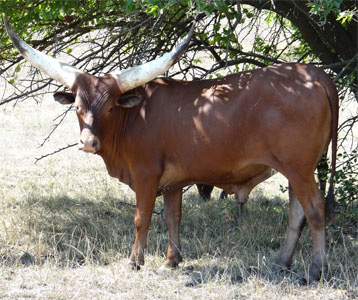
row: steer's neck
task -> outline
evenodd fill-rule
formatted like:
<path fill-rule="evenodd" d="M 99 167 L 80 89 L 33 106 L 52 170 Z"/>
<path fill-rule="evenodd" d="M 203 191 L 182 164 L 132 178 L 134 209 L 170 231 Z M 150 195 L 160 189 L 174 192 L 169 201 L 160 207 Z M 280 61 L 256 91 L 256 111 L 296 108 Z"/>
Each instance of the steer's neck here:
<path fill-rule="evenodd" d="M 140 107 L 130 108 L 132 109 L 119 108 L 114 116 L 113 121 L 107 129 L 102 135 L 102 149 L 99 155 L 103 158 L 110 176 L 117 178 L 122 182 L 128 185 L 132 188 L 132 175 L 128 166 L 126 151 L 126 145 L 130 136 L 130 132 L 134 123 Z"/>

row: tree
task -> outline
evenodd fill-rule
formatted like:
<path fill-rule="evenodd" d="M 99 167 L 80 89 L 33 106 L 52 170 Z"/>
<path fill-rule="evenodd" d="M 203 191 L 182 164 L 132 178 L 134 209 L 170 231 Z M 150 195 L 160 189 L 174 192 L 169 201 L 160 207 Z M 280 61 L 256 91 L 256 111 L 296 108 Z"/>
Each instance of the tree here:
<path fill-rule="evenodd" d="M 170 50 L 180 38 L 188 32 L 193 20 L 197 22 L 195 35 L 185 56 L 180 60 L 179 64 L 166 75 L 192 80 L 221 76 L 230 73 L 287 61 L 314 63 L 324 68 L 334 79 L 340 92 L 341 101 L 345 103 L 354 102 L 358 99 L 358 46 L 358 10 L 356 1 L 330 0 L 305 1 L 247 0 L 97 0 L 43 0 L 35 2 L 24 0 L 3 0 L 0 4 L 0 12 L 6 13 L 15 29 L 28 43 L 39 49 L 68 62 L 92 74 L 104 73 L 117 69 L 123 69 L 155 58 Z M 14 49 L 7 36 L 4 27 L 0 27 L 0 44 L 1 62 L 0 75 L 7 88 L 14 86 L 13 92 L 0 100 L 0 105 L 15 101 L 22 101 L 30 97 L 40 101 L 44 92 L 52 92 L 61 88 L 57 83 L 41 75 L 37 70 L 26 65 Z M 358 116 L 355 114 L 340 121 L 341 142 L 340 147 L 340 169 L 338 173 L 338 197 L 345 207 L 357 202 L 357 191 L 356 176 L 358 171 L 357 158 L 358 149 L 353 132 Z M 27 69 L 25 78 L 21 77 L 20 72 L 23 67 Z M 347 138 L 352 140 L 351 147 L 346 147 Z"/>

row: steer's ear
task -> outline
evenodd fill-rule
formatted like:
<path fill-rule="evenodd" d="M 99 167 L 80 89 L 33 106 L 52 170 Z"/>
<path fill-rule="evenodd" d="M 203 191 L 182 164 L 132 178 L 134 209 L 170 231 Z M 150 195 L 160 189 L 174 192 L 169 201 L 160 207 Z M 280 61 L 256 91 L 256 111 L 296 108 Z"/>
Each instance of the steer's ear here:
<path fill-rule="evenodd" d="M 72 93 L 60 92 L 56 92 L 54 95 L 54 100 L 62 104 L 73 104 L 75 101 L 75 97 Z"/>
<path fill-rule="evenodd" d="M 142 97 L 138 95 L 123 95 L 119 97 L 116 104 L 119 106 L 126 108 L 130 108 L 135 106 L 141 103 L 142 101 Z"/>

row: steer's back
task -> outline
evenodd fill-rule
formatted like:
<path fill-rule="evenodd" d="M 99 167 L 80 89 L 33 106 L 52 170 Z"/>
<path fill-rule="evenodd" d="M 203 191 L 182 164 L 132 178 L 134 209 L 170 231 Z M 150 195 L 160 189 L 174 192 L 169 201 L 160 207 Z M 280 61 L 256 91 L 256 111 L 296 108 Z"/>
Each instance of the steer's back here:
<path fill-rule="evenodd" d="M 319 80 L 326 75 L 320 70 L 312 66 L 296 64 L 285 64 L 237 74 L 213 80 L 190 82 L 177 81 L 169 79 L 158 79 L 148 84 L 149 96 L 141 114 L 145 117 L 146 127 L 153 131 L 153 136 L 147 137 L 146 143 L 151 139 L 153 155 L 162 161 L 162 182 L 191 181 L 213 183 L 226 183 L 243 181 L 246 175 L 258 172 L 257 166 L 268 165 L 278 170 L 284 165 L 288 165 L 292 162 L 310 165 L 314 168 L 328 144 L 330 139 L 331 117 L 329 102 L 325 88 Z"/>

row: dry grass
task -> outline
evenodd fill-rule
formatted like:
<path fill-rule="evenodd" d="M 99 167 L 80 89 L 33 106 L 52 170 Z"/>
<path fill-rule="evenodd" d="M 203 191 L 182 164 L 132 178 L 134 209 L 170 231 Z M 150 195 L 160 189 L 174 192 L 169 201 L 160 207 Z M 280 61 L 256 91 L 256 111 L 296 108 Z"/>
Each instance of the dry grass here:
<path fill-rule="evenodd" d="M 185 194 L 181 232 L 182 248 L 185 260 L 178 270 L 158 271 L 165 255 L 168 237 L 160 215 L 154 214 L 150 230 L 146 264 L 140 272 L 133 272 L 128 266 L 128 257 L 134 237 L 133 217 L 135 208 L 122 202 L 134 204 L 134 194 L 126 187 L 108 176 L 103 163 L 99 157 L 84 154 L 73 148 L 34 164 L 35 158 L 76 141 L 78 137 L 78 125 L 73 113 L 43 148 L 37 148 L 51 128 L 52 120 L 63 111 L 62 107 L 48 100 L 39 106 L 29 103 L 22 103 L 15 107 L 1 107 L 0 116 L 0 198 L 0 299 L 231 299 L 358 299 L 358 251 L 357 232 L 345 232 L 338 223 L 328 228 L 328 253 L 329 267 L 322 281 L 309 287 L 301 287 L 297 283 L 309 266 L 311 243 L 308 229 L 304 231 L 291 271 L 281 274 L 272 272 L 272 264 L 284 239 L 287 220 L 287 196 L 278 192 L 282 178 L 276 176 L 255 190 L 246 209 L 237 217 L 236 205 L 232 199 L 220 202 L 217 191 L 212 202 L 206 203 L 199 200 L 194 188 Z M 158 198 L 155 210 L 159 212 L 162 207 L 162 199 Z"/>

